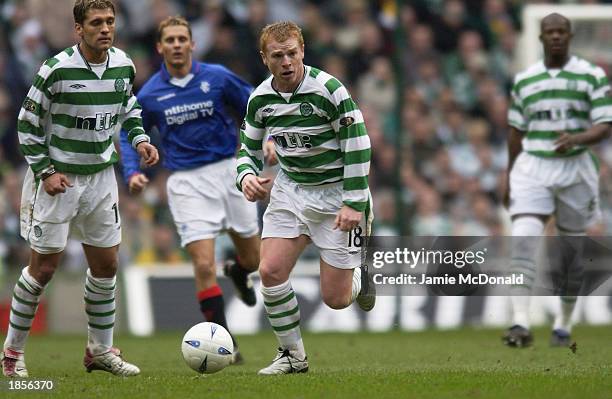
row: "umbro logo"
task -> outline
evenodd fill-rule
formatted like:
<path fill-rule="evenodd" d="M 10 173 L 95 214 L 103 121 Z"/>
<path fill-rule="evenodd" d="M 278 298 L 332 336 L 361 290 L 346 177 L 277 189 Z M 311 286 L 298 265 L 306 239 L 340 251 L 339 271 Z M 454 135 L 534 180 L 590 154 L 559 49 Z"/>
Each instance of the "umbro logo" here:
<path fill-rule="evenodd" d="M 274 108 L 271 108 L 269 107 L 262 110 L 263 115 L 264 114 L 270 114 L 274 112 Z"/>
<path fill-rule="evenodd" d="M 69 86 L 70 87 L 78 90 L 79 89 L 85 88 L 87 86 L 82 84 L 76 83 Z"/>

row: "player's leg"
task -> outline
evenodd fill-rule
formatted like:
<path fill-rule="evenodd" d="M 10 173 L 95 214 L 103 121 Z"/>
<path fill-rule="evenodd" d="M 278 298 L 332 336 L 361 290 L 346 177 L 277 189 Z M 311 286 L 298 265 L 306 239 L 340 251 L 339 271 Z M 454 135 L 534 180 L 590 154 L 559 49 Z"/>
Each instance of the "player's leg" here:
<path fill-rule="evenodd" d="M 510 347 L 525 347 L 532 343 L 533 338 L 529 329 L 529 309 L 530 297 L 536 275 L 536 258 L 546 220 L 555 211 L 554 192 L 546 186 L 550 181 L 551 166 L 549 162 L 526 153 L 520 153 L 510 174 L 510 213 L 512 217 L 512 237 L 509 272 L 518 275 L 522 275 L 524 284 L 511 286 L 510 290 L 512 310 L 512 324 L 502 338 L 503 342 Z"/>
<path fill-rule="evenodd" d="M 108 248 L 98 247 L 82 244 L 89 267 L 86 276 L 84 294 L 85 308 L 88 319 L 88 342 L 84 359 L 84 364 L 88 372 L 95 370 L 103 370 L 119 376 L 136 376 L 141 372 L 138 367 L 124 360 L 119 349 L 113 347 L 113 337 L 115 318 L 115 309 L 116 276 L 118 265 L 118 245 Z"/>
<path fill-rule="evenodd" d="M 259 265 L 261 240 L 258 234 L 248 237 L 244 237 L 233 231 L 229 232 L 236 249 L 236 258 L 227 260 L 224 265 L 224 274 L 232 280 L 238 295 L 246 305 L 253 306 L 257 303 L 253 284 L 249 276 L 250 273 L 256 271 Z"/>
<path fill-rule="evenodd" d="M 342 309 L 356 301 L 359 307 L 366 312 L 374 309 L 376 298 L 375 288 L 368 274 L 368 268 L 364 261 L 367 243 L 368 225 L 372 222 L 368 209 L 359 225 L 350 231 L 342 231 L 334 228 L 335 215 L 332 213 L 316 217 L 317 222 L 312 221 L 307 224 L 312 234 L 312 240 L 314 244 L 320 250 L 320 279 L 322 299 L 329 306 L 334 309 Z"/>
<path fill-rule="evenodd" d="M 223 294 L 221 289 L 217 282 L 216 274 L 215 251 L 215 239 L 204 239 L 192 242 L 186 245 L 186 249 L 193 263 L 197 296 L 201 311 L 206 321 L 213 322 L 218 324 L 229 330 L 226 322 Z M 233 346 L 237 346 L 235 340 Z"/>
<path fill-rule="evenodd" d="M 361 286 L 360 281 L 360 272 L 355 272 L 360 268 L 350 269 L 343 269 L 335 267 L 326 262 L 321 257 L 320 262 L 320 277 L 321 295 L 325 304 L 331 308 L 336 310 L 348 307 L 356 298 Z M 359 278 L 355 277 L 359 274 Z"/>
<path fill-rule="evenodd" d="M 599 217 L 599 173 L 595 164 L 589 154 L 585 153 L 574 161 L 582 177 L 580 182 L 565 188 L 558 193 L 557 208 L 557 227 L 562 243 L 562 264 L 557 266 L 555 284 L 560 296 L 560 304 L 558 312 L 555 316 L 550 342 L 551 346 L 560 347 L 568 347 L 571 342 L 572 316 L 582 284 L 584 272 L 583 256 L 585 232 L 588 225 Z"/>
<path fill-rule="evenodd" d="M 300 328 L 300 314 L 297 298 L 289 280 L 289 276 L 300 254 L 309 242 L 308 236 L 302 235 L 296 238 L 266 238 L 262 240 L 261 251 L 261 260 L 259 270 L 262 283 L 261 290 L 264 300 L 265 310 L 273 330 L 279 342 L 278 352 L 271 365 L 260 370 L 259 374 L 265 375 L 307 372 L 308 365 Z"/>
<path fill-rule="evenodd" d="M 3 375 L 10 377 L 28 377 L 24 354 L 26 341 L 35 316 L 40 297 L 46 285 L 51 279 L 59 263 L 63 252 L 44 254 L 31 249 L 30 265 L 24 268 L 13 290 L 7 335 L 3 347 L 2 365 Z"/>
<path fill-rule="evenodd" d="M 28 241 L 32 249 L 29 265 L 23 269 L 13 291 L 7 336 L 3 346 L 2 363 L 3 374 L 12 377 L 27 377 L 28 373 L 25 365 L 24 356 L 25 344 L 44 288 L 51 279 L 60 261 L 67 240 L 69 229 L 69 221 L 74 213 L 72 205 L 77 201 L 76 191 L 72 188 L 65 193 L 54 196 L 48 195 L 44 190 L 42 185 L 36 183 L 32 171 L 28 169 L 23 183 L 21 211 L 21 236 Z"/>
<path fill-rule="evenodd" d="M 84 365 L 89 373 L 94 370 L 106 371 L 118 376 L 134 376 L 140 373 L 140 368 L 122 359 L 120 350 L 113 347 L 113 338 L 116 304 L 115 300 L 116 284 L 116 276 L 119 262 L 118 255 L 119 245 L 121 241 L 121 221 L 118 208 L 118 191 L 114 171 L 111 167 L 92 175 L 85 177 L 84 190 L 81 197 L 79 213 L 72 221 L 71 236 L 81 242 L 88 265 L 84 286 L 84 299 L 86 315 L 88 320 L 88 342 L 85 350 Z"/>
<path fill-rule="evenodd" d="M 227 260 L 224 266 L 224 272 L 232 281 L 240 298 L 249 306 L 255 306 L 256 298 L 252 282 L 249 277 L 250 273 L 256 271 L 259 265 L 260 258 L 259 254 L 261 242 L 260 241 L 257 208 L 255 203 L 247 201 L 242 194 L 235 187 L 236 170 L 234 162 L 230 161 L 222 161 L 226 168 L 226 177 L 221 181 L 225 182 L 225 212 L 227 216 L 227 226 L 236 250 L 236 258 Z"/>
<path fill-rule="evenodd" d="M 536 259 L 541 240 L 540 238 L 544 230 L 546 216 L 541 215 L 519 214 L 512 219 L 512 243 L 509 273 L 517 275 L 523 275 L 523 284 L 514 285 L 510 287 L 512 311 L 512 321 L 511 326 L 506 332 L 502 339 L 505 344 L 511 347 L 525 347 L 531 345 L 533 337 L 530 331 L 529 312 L 530 296 L 536 276 Z"/>
<path fill-rule="evenodd" d="M 220 182 L 224 181 L 225 165 L 218 162 L 193 170 L 176 172 L 171 175 L 167 182 L 167 189 L 169 206 L 183 247 L 185 247 L 193 263 L 197 296 L 200 308 L 206 320 L 217 323 L 227 328 L 222 291 L 217 282 L 214 246 L 216 236 L 226 227 L 227 221 L 225 198 L 226 190 Z"/>

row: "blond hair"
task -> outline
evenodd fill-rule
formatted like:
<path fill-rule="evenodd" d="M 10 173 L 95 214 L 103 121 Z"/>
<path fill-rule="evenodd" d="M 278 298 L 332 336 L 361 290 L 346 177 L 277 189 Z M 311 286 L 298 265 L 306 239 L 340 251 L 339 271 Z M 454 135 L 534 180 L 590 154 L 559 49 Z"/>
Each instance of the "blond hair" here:
<path fill-rule="evenodd" d="M 260 48 L 262 52 L 265 52 L 265 47 L 268 41 L 272 39 L 282 43 L 292 37 L 296 37 L 300 46 L 304 45 L 304 40 L 302 35 L 301 28 L 293 22 L 289 21 L 283 21 L 266 25 L 262 30 L 260 36 Z"/>
<path fill-rule="evenodd" d="M 188 31 L 190 40 L 192 37 L 192 33 L 190 25 L 188 21 L 183 17 L 178 15 L 176 16 L 170 16 L 161 21 L 158 26 L 157 33 L 157 42 L 161 42 L 162 35 L 165 28 L 171 26 L 185 26 Z"/>

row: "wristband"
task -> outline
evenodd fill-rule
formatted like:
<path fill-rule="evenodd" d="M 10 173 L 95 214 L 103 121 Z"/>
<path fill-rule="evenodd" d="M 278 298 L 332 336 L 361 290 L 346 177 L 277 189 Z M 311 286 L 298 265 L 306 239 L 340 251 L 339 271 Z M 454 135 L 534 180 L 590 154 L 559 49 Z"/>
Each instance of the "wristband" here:
<path fill-rule="evenodd" d="M 49 166 L 45 168 L 36 174 L 36 178 L 44 181 L 47 178 L 56 173 L 56 170 L 54 169 L 54 165 L 49 165 Z"/>

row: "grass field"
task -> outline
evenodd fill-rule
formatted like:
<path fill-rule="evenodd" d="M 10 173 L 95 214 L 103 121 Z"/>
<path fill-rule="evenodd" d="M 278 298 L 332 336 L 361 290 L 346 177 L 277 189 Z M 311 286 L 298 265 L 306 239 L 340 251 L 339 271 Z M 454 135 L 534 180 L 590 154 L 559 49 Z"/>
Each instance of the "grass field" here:
<path fill-rule="evenodd" d="M 308 374 L 268 377 L 256 376 L 257 369 L 268 364 L 274 355 L 275 342 L 272 333 L 238 337 L 247 364 L 240 366 L 232 366 L 215 375 L 199 376 L 183 363 L 179 347 L 182 333 L 159 335 L 150 338 L 118 337 L 116 342 L 128 359 L 141 367 L 143 374 L 134 378 L 118 378 L 102 372 L 87 374 L 81 366 L 84 338 L 71 336 L 32 337 L 28 343 L 27 362 L 32 379 L 52 379 L 56 388 L 51 392 L 8 393 L 12 396 L 74 398 L 328 398 L 555 398 L 612 398 L 612 328 L 607 327 L 577 327 L 574 332 L 577 342 L 577 351 L 548 347 L 548 330 L 536 330 L 535 345 L 531 348 L 519 350 L 502 347 L 500 339 L 501 331 L 489 330 L 430 331 L 417 333 L 345 334 L 306 334 L 305 341 L 309 356 L 310 370 Z M 0 397 L 6 397 L 7 381 L 2 379 Z"/>

